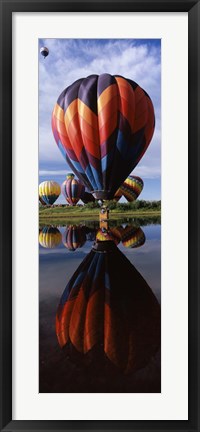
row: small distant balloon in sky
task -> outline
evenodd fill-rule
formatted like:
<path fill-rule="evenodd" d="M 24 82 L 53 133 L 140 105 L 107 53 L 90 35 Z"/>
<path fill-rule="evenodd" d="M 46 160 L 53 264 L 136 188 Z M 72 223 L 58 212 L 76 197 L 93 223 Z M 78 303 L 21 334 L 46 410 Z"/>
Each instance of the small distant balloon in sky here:
<path fill-rule="evenodd" d="M 45 58 L 44 59 L 49 55 L 49 49 L 46 47 L 41 47 L 40 50 L 41 55 Z"/>

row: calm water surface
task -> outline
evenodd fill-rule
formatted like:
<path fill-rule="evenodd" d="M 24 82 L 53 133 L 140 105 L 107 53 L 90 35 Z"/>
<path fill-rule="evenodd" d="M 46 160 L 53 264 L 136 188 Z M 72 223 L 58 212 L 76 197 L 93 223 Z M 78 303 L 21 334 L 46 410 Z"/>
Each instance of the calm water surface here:
<path fill-rule="evenodd" d="M 114 244 L 112 252 L 91 252 L 98 227 L 98 222 L 85 222 L 74 231 L 69 227 L 59 227 L 51 229 L 42 227 L 39 237 L 40 284 L 39 289 L 40 334 L 39 363 L 40 371 L 39 392 L 161 392 L 160 319 L 161 279 L 161 224 L 144 224 L 139 220 L 118 220 L 109 224 L 112 229 L 112 238 L 118 245 Z M 82 294 L 76 291 L 69 303 L 66 290 L 59 309 L 58 306 L 66 286 L 68 291 L 79 282 L 81 276 L 83 280 Z M 68 330 L 63 332 L 61 323 L 57 329 L 58 337 L 56 333 L 56 313 L 60 324 L 64 318 L 68 325 Z M 79 278 L 72 283 L 70 281 L 74 273 L 80 265 Z M 72 303 L 74 308 L 72 313 L 70 308 Z"/>

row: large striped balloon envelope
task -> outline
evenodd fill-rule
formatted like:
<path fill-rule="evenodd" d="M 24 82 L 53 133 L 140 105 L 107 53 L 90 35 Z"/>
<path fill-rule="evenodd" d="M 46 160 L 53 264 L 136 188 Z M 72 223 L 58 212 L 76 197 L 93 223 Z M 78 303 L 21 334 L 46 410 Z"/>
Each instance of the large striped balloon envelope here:
<path fill-rule="evenodd" d="M 122 194 L 127 200 L 129 202 L 135 201 L 143 190 L 144 183 L 142 179 L 141 178 L 137 176 L 129 175 L 128 178 L 127 178 L 119 189 Z"/>
<path fill-rule="evenodd" d="M 160 307 L 157 300 L 146 282 L 136 269 L 112 241 L 103 241 L 96 244 L 80 265 L 68 283 L 62 295 L 56 316 L 56 332 L 59 344 L 62 348 L 70 344 L 83 355 L 96 348 L 113 364 L 124 372 L 129 372 L 142 368 L 147 364 L 160 346 Z"/>
<path fill-rule="evenodd" d="M 113 199 L 116 192 L 141 159 L 151 141 L 154 132 L 155 120 L 153 104 L 148 94 L 135 82 L 118 75 L 101 74 L 103 75 L 92 75 L 74 82 L 61 93 L 54 108 L 52 116 L 52 128 L 55 140 L 66 161 L 78 178 L 93 195 L 97 199 Z"/>
<path fill-rule="evenodd" d="M 70 205 L 75 206 L 84 194 L 85 188 L 83 184 L 78 180 L 77 181 L 74 177 L 74 174 L 70 173 L 71 174 L 68 174 L 66 179 L 63 183 L 61 187 L 62 193 L 67 201 Z"/>
<path fill-rule="evenodd" d="M 48 205 L 53 205 L 59 196 L 61 192 L 60 186 L 57 182 L 53 181 L 45 181 L 39 184 L 39 197 Z"/>

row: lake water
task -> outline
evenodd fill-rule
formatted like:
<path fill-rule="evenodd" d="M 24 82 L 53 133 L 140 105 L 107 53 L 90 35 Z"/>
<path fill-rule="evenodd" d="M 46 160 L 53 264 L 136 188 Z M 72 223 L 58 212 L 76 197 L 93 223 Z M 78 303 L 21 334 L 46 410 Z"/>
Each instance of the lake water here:
<path fill-rule="evenodd" d="M 39 392 L 161 392 L 160 320 L 161 282 L 161 225 L 153 220 L 126 219 L 127 220 L 110 221 L 108 241 L 101 241 L 101 250 L 92 250 L 98 227 L 98 222 L 85 221 L 75 227 L 40 227 L 39 246 L 40 280 L 39 291 L 39 368 L 40 372 L 39 385 Z"/>

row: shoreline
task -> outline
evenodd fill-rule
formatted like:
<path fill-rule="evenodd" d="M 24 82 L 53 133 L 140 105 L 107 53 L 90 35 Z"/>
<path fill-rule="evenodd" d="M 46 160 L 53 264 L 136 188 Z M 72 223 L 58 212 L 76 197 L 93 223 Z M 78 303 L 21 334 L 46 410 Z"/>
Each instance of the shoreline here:
<path fill-rule="evenodd" d="M 94 210 L 90 211 L 76 211 L 70 210 L 67 215 L 66 212 L 52 211 L 55 209 L 49 209 L 50 210 L 48 213 L 43 210 L 42 212 L 39 212 L 39 223 L 44 224 L 45 222 L 49 224 L 50 222 L 55 223 L 61 221 L 62 223 L 65 222 L 82 220 L 99 221 L 99 211 Z M 116 211 L 110 210 L 109 216 L 109 220 L 117 219 L 132 218 L 145 218 L 161 217 L 161 211 L 156 210 L 152 211 L 147 211 L 149 210 L 143 211 Z"/>

